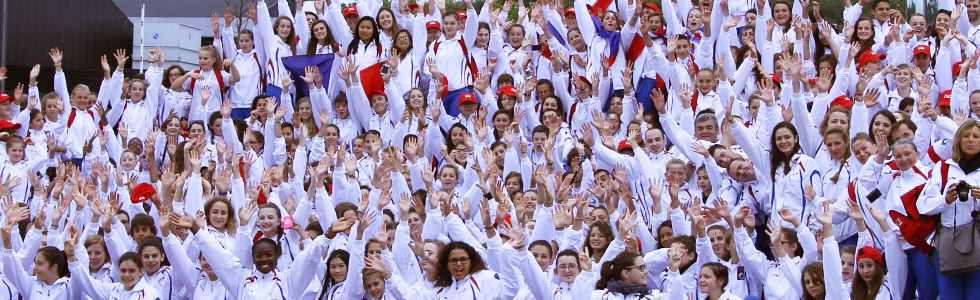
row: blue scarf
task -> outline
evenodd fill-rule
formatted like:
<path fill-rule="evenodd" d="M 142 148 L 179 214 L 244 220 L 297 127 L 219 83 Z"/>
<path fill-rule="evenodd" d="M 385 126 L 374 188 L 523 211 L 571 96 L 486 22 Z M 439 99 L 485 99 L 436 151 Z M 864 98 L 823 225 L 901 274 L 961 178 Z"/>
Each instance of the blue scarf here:
<path fill-rule="evenodd" d="M 616 59 L 619 51 L 619 45 L 621 40 L 621 36 L 620 31 L 611 32 L 606 30 L 602 27 L 600 22 L 597 17 L 592 17 L 592 21 L 596 29 L 596 33 L 601 37 L 608 40 L 611 51 L 609 58 L 608 56 L 610 67 Z"/>

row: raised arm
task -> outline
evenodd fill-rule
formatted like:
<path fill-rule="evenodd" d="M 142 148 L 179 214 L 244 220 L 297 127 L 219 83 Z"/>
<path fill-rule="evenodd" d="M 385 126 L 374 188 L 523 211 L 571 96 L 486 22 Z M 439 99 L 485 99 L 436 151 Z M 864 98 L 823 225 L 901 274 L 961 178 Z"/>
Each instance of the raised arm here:
<path fill-rule="evenodd" d="M 243 268 L 241 263 L 237 260 L 227 258 L 234 257 L 216 241 L 218 240 L 206 230 L 200 230 L 204 224 L 203 217 L 201 213 L 200 217 L 195 219 L 191 230 L 196 236 L 195 240 L 202 253 L 209 263 L 222 284 L 233 298 L 240 298 L 238 286 L 243 283 L 246 276 L 250 273 L 247 269 Z"/>

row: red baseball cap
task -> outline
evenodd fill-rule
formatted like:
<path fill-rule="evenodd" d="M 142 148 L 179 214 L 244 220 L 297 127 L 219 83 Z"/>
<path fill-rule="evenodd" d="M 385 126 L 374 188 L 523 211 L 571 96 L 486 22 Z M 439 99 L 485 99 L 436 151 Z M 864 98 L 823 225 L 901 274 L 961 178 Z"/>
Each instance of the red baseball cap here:
<path fill-rule="evenodd" d="M 476 104 L 477 102 L 474 94 L 472 93 L 464 93 L 459 96 L 459 104 L 469 103 L 473 103 Z"/>
<path fill-rule="evenodd" d="M 415 10 L 419 7 L 418 4 L 414 3 L 409 3 L 411 4 L 408 4 L 407 8 L 410 10 Z"/>
<path fill-rule="evenodd" d="M 852 99 L 849 97 L 845 95 L 841 95 L 836 98 L 830 103 L 830 107 L 839 106 L 846 108 L 848 108 L 852 107 L 854 103 Z"/>
<path fill-rule="evenodd" d="M 379 95 L 383 96 L 383 97 L 387 98 L 387 97 L 386 93 L 382 90 L 371 91 L 371 97 L 373 97 Z"/>
<path fill-rule="evenodd" d="M 140 183 L 134 187 L 131 193 L 130 197 L 131 203 L 142 203 L 149 199 L 157 193 L 154 186 L 148 183 Z"/>
<path fill-rule="evenodd" d="M 7 101 L 13 101 L 14 99 L 13 97 L 7 94 L 0 94 L 0 103 Z"/>
<path fill-rule="evenodd" d="M 568 7 L 570 8 L 566 8 L 564 14 L 567 15 L 571 14 L 575 14 L 575 11 L 573 7 Z"/>
<path fill-rule="evenodd" d="M 954 78 L 960 73 L 963 62 L 961 61 L 956 63 L 952 66 L 952 74 L 954 77 Z"/>
<path fill-rule="evenodd" d="M 627 140 L 622 140 L 619 144 L 617 150 L 618 151 L 622 151 L 628 149 L 632 149 L 631 145 L 630 144 Z"/>
<path fill-rule="evenodd" d="M 661 9 L 656 5 L 658 4 L 652 3 L 648 3 L 644 5 L 646 7 L 652 9 L 657 12 L 661 12 Z"/>
<path fill-rule="evenodd" d="M 437 29 L 437 30 L 441 28 L 441 24 L 437 21 L 430 21 L 426 22 L 425 26 L 427 30 L 430 29 Z"/>
<path fill-rule="evenodd" d="M 951 90 L 946 90 L 942 92 L 941 92 L 939 96 L 939 98 L 937 102 L 937 106 L 950 106 L 951 94 Z"/>
<path fill-rule="evenodd" d="M 358 12 L 355 5 L 350 5 L 343 10 L 343 15 L 346 17 L 352 15 L 357 16 L 358 14 Z"/>
<path fill-rule="evenodd" d="M 500 92 L 504 94 L 505 95 L 515 97 L 517 96 L 517 92 L 515 87 L 511 85 L 505 85 L 500 87 Z"/>
<path fill-rule="evenodd" d="M 928 45 L 920 45 L 913 48 L 913 56 L 920 55 L 932 56 L 931 55 L 930 49 Z"/>
<path fill-rule="evenodd" d="M 870 246 L 866 246 L 859 249 L 857 253 L 857 257 L 856 261 L 860 261 L 862 259 L 867 258 L 871 259 L 879 264 L 884 265 L 883 256 L 880 250 Z"/>
<path fill-rule="evenodd" d="M 579 76 L 579 78 L 583 83 L 588 84 L 591 89 L 593 86 L 593 85 L 589 80 L 589 79 L 583 76 Z"/>
<path fill-rule="evenodd" d="M 457 11 L 456 13 L 458 21 L 459 20 L 465 20 L 467 17 L 467 15 L 465 11 Z"/>
<path fill-rule="evenodd" d="M 21 124 L 11 122 L 8 120 L 0 120 L 0 130 L 11 129 L 17 129 L 21 128 Z"/>
<path fill-rule="evenodd" d="M 869 63 L 873 62 L 877 62 L 886 58 L 886 55 L 882 54 L 877 54 L 870 50 L 866 50 L 859 56 L 858 63 L 858 70 L 864 66 Z"/>

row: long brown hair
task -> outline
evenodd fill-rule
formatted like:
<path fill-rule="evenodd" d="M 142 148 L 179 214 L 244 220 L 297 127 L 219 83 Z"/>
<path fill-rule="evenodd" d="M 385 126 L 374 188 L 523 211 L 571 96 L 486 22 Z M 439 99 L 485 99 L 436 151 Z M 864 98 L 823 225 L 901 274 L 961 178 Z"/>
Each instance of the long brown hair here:
<path fill-rule="evenodd" d="M 610 224 L 607 222 L 602 220 L 598 220 L 593 222 L 587 230 L 585 239 L 584 243 L 584 247 L 594 256 L 593 259 L 594 261 L 598 262 L 601 257 L 597 255 L 596 250 L 592 248 L 591 243 L 591 234 L 594 230 L 598 230 L 602 235 L 606 237 L 607 241 L 607 249 L 609 244 L 615 237 L 613 234 Z"/>
<path fill-rule="evenodd" d="M 831 181 L 836 184 L 837 183 L 842 172 L 846 166 L 848 166 L 847 160 L 851 157 L 850 144 L 849 136 L 842 129 L 836 128 L 832 128 L 834 129 L 827 130 L 824 136 L 825 142 L 827 138 L 832 135 L 838 135 L 843 141 L 845 145 L 845 155 L 842 159 L 838 170 L 836 174 L 832 178 L 831 176 Z"/>
<path fill-rule="evenodd" d="M 873 273 L 871 282 L 865 281 L 859 274 L 855 274 L 852 281 L 851 300 L 857 300 L 874 299 L 880 291 L 880 289 L 883 284 L 885 273 L 885 267 L 881 264 L 877 262 L 874 262 L 875 266 L 874 275 Z"/>
<path fill-rule="evenodd" d="M 285 21 L 289 21 L 291 26 L 290 27 L 290 32 L 283 42 L 289 45 L 292 54 L 296 56 L 296 45 L 298 41 L 295 31 L 295 25 L 289 17 L 285 16 L 281 16 L 275 19 L 272 29 L 274 33 L 277 31 L 276 29 L 281 22 Z M 277 33 L 275 37 L 278 37 Z"/>
<path fill-rule="evenodd" d="M 307 54 L 312 55 L 317 54 L 317 46 L 321 44 L 318 39 L 313 35 L 313 28 L 322 23 L 326 28 L 326 34 L 325 38 L 324 45 L 330 48 L 333 52 L 337 52 L 339 48 L 329 26 L 325 20 L 317 20 L 310 29 L 311 37 L 307 47 Z"/>
<path fill-rule="evenodd" d="M 375 18 L 378 22 L 378 30 L 385 33 L 394 40 L 397 34 L 402 29 L 399 25 L 397 20 L 393 12 L 389 7 L 383 7 L 379 9 L 379 10 Z M 381 28 L 380 19 L 380 15 L 385 12 L 390 14 L 392 18 L 392 25 L 389 31 L 383 28 Z"/>
<path fill-rule="evenodd" d="M 872 47 L 875 43 L 875 38 L 876 32 L 873 30 L 874 26 L 874 22 L 870 19 L 866 17 L 861 17 L 853 24 L 854 30 L 849 40 L 853 42 L 855 41 L 859 42 L 860 46 L 860 50 L 858 56 L 854 57 L 853 63 L 857 64 L 861 53 L 863 53 L 866 51 L 870 51 Z M 860 41 L 858 37 L 858 32 L 857 28 L 859 23 L 864 21 L 871 23 L 872 30 L 871 35 L 869 39 L 864 41 Z M 860 72 L 860 70 L 857 71 Z"/>
<path fill-rule="evenodd" d="M 220 230 L 224 230 L 230 235 L 235 235 L 237 227 L 237 220 L 235 217 L 235 213 L 234 208 L 229 200 L 223 196 L 215 196 L 210 200 L 206 202 L 204 210 L 205 214 L 207 215 L 206 218 L 208 225 L 212 225 L 210 219 L 210 211 L 214 204 L 219 202 L 225 204 L 228 210 L 228 215 L 226 223 L 224 228 L 216 228 Z"/>
<path fill-rule="evenodd" d="M 809 292 L 805 287 L 805 278 L 808 273 L 810 276 L 811 280 L 816 281 L 825 286 L 823 264 L 822 262 L 813 262 L 806 265 L 803 269 L 801 273 L 800 281 L 803 288 L 803 300 L 818 300 L 812 294 L 811 296 Z"/>
<path fill-rule="evenodd" d="M 801 148 L 799 141 L 799 135 L 795 126 L 788 122 L 783 121 L 777 124 L 774 128 L 771 135 L 770 144 L 772 148 L 770 152 L 771 166 L 771 178 L 775 180 L 776 171 L 781 165 L 785 174 L 790 173 L 792 156 L 799 152 Z M 783 128 L 788 129 L 797 140 L 789 155 L 787 155 L 776 149 L 776 133 L 778 130 Z"/>
<path fill-rule="evenodd" d="M 172 70 L 176 69 L 180 71 L 181 75 L 183 75 L 187 72 L 179 65 L 171 65 L 171 66 L 167 68 L 164 72 L 162 80 L 162 83 L 164 87 L 169 89 L 172 86 L 169 75 Z"/>
<path fill-rule="evenodd" d="M 215 47 L 209 45 L 207 46 L 202 46 L 199 51 L 207 51 L 211 53 L 213 58 L 212 69 L 213 72 L 221 72 L 222 68 L 222 60 L 220 54 Z M 163 76 L 168 77 L 166 74 Z"/>
<path fill-rule="evenodd" d="M 600 277 L 596 284 L 595 288 L 598 290 L 605 289 L 610 281 L 615 280 L 621 280 L 620 275 L 625 269 L 632 267 L 637 257 L 641 257 L 640 253 L 632 252 L 622 252 L 613 259 L 602 264 L 600 271 Z"/>

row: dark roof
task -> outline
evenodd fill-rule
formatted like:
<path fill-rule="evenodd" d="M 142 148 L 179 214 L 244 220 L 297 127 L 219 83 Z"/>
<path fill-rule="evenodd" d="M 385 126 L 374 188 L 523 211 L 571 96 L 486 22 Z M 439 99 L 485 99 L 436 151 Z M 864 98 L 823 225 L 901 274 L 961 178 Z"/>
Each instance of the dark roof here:
<path fill-rule="evenodd" d="M 226 6 L 231 5 L 239 5 L 250 2 L 245 0 L 166 0 L 148 1 L 126 0 L 112 0 L 127 17 L 139 17 L 142 4 L 146 3 L 146 17 L 208 17 L 213 13 L 223 13 Z"/>

